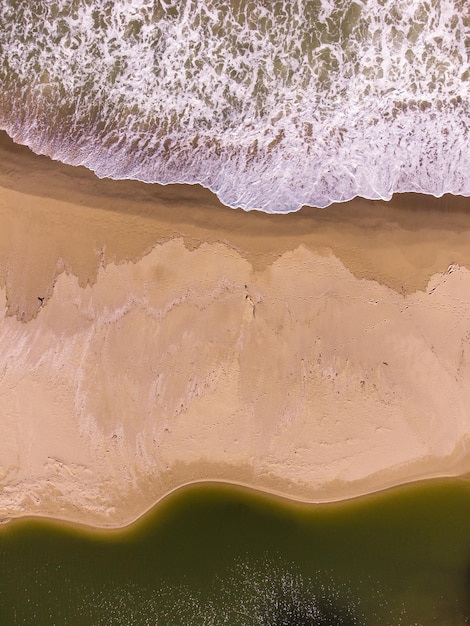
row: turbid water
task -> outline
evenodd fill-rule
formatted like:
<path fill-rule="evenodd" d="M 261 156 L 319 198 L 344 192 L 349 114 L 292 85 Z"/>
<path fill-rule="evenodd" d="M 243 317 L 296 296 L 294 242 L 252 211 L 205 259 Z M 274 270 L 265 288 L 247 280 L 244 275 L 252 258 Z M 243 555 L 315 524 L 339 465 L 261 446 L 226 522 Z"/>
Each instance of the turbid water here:
<path fill-rule="evenodd" d="M 464 479 L 419 484 L 340 504 L 306 506 L 223 485 L 199 485 L 181 490 L 164 500 L 136 524 L 122 531 L 91 532 L 61 524 L 29 519 L 4 526 L 0 533 L 0 623 L 6 625 L 172 625 L 234 625 L 293 626 L 353 624 L 437 624 L 449 626 L 470 622 L 470 484 Z"/>

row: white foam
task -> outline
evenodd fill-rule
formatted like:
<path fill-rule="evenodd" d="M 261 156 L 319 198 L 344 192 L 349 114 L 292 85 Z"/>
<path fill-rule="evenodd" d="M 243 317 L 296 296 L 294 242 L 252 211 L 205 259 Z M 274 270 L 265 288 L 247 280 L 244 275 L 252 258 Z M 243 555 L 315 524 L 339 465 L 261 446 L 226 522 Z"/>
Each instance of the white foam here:
<path fill-rule="evenodd" d="M 1 78 L 6 87 L 1 97 L 0 124 L 17 140 L 64 162 L 86 165 L 102 177 L 135 178 L 149 182 L 199 182 L 215 191 L 225 204 L 277 213 L 296 209 L 305 204 L 321 207 L 357 196 L 389 199 L 394 192 L 418 191 L 439 196 L 445 193 L 470 195 L 470 66 L 466 38 L 466 0 L 433 0 L 411 3 L 407 0 L 323 0 L 317 6 L 305 0 L 276 1 L 264 6 L 248 0 L 222 4 L 213 0 L 165 0 L 45 1 L 13 10 L 13 0 L 0 0 L 0 57 L 9 64 Z M 14 96 L 15 110 L 9 110 L 8 104 Z"/>

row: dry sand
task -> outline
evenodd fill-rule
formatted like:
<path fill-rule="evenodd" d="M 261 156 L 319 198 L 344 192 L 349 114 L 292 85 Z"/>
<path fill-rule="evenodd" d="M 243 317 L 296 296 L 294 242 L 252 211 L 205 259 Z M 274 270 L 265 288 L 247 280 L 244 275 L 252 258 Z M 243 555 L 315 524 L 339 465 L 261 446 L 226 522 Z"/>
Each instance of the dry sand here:
<path fill-rule="evenodd" d="M 350 497 L 426 477 L 460 475 L 470 471 L 470 199 L 446 197 L 441 199 L 408 194 L 387 203 L 358 200 L 323 210 L 309 209 L 283 217 L 223 208 L 211 193 L 198 187 L 145 185 L 134 182 L 99 180 L 82 168 L 71 168 L 34 155 L 1 135 L 0 152 L 0 517 L 5 520 L 25 515 L 43 515 L 104 527 L 127 524 L 174 488 L 195 480 L 226 480 L 308 501 L 326 501 Z"/>

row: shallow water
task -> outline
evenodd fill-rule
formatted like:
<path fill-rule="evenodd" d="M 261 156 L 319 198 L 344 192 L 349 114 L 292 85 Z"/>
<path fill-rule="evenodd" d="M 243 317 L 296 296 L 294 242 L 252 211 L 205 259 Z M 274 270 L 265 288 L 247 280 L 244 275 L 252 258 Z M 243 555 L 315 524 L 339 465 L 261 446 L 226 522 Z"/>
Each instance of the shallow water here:
<path fill-rule="evenodd" d="M 92 532 L 42 521 L 24 521 L 5 526 L 0 530 L 0 624 L 119 625 L 150 624 L 253 625 L 422 624 L 466 624 L 470 618 L 470 485 L 465 479 L 416 485 L 341 504 L 306 506 L 223 485 L 199 485 L 181 490 L 158 505 L 138 523 L 124 531 Z"/>
<path fill-rule="evenodd" d="M 84 164 L 103 177 L 140 179 L 149 182 L 199 182 L 213 189 L 225 204 L 274 212 L 294 210 L 305 204 L 321 207 L 357 196 L 389 199 L 393 192 L 416 191 L 439 196 L 446 192 L 470 196 L 470 38 L 470 21 L 467 0 L 280 0 L 272 1 L 237 0 L 221 3 L 214 0 L 36 0 L 0 0 L 0 125 L 18 142 L 70 164 Z"/>

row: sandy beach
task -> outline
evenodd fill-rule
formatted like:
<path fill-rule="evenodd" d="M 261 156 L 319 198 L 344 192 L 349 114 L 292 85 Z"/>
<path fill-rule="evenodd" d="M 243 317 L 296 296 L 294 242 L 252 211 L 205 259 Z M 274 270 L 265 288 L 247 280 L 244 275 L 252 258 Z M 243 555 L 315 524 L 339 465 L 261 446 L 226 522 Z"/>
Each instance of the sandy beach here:
<path fill-rule="evenodd" d="M 322 210 L 309 208 L 284 216 L 227 209 L 208 191 L 196 186 L 158 186 L 129 181 L 98 180 L 89 170 L 62 165 L 16 146 L 2 133 L 0 145 L 0 513 L 2 521 L 27 515 L 40 515 L 103 527 L 117 527 L 130 523 L 170 491 L 191 481 L 220 480 L 246 485 L 304 501 L 319 502 L 348 498 L 427 477 L 461 475 L 470 472 L 470 198 L 403 195 L 388 203 L 359 199 Z"/>

